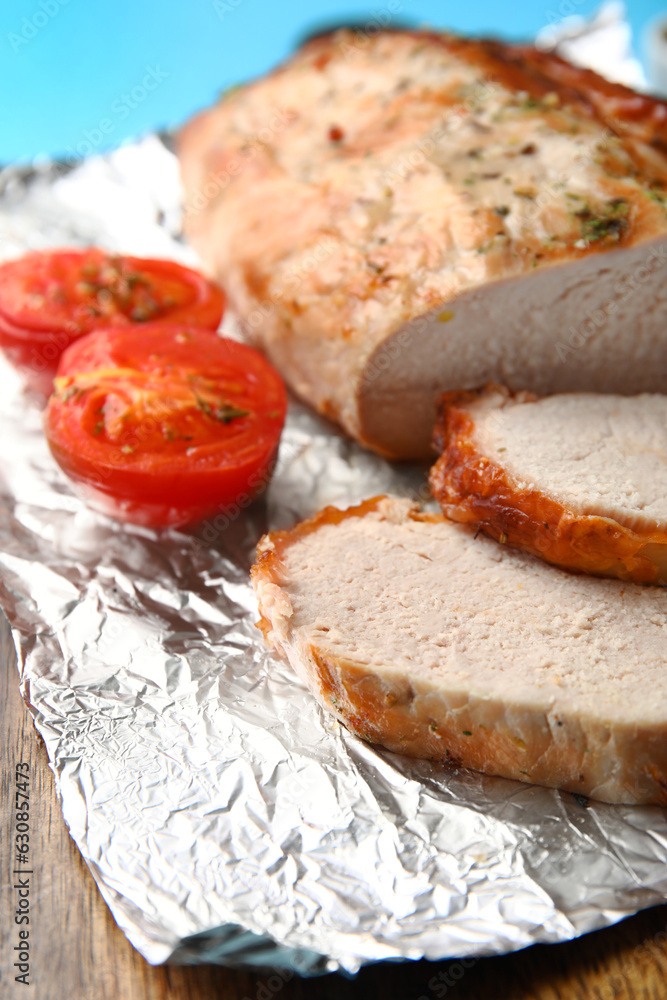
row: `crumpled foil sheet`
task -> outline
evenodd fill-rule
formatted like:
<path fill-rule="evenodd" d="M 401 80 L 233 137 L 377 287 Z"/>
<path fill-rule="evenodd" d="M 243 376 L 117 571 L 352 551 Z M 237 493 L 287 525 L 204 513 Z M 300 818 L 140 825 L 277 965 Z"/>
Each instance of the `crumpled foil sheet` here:
<path fill-rule="evenodd" d="M 562 942 L 667 898 L 667 817 L 661 809 L 604 806 L 564 793 L 413 761 L 372 748 L 325 715 L 287 666 L 267 651 L 254 624 L 256 609 L 248 575 L 256 542 L 266 529 L 287 526 L 330 502 L 342 506 L 385 491 L 425 499 L 425 469 L 391 465 L 343 438 L 334 428 L 295 404 L 291 409 L 274 478 L 267 493 L 245 510 L 228 509 L 191 534 L 151 531 L 119 525 L 84 508 L 54 464 L 41 433 L 41 414 L 4 362 L 0 372 L 0 599 L 11 628 L 0 628 L 0 656 L 18 660 L 23 694 L 48 751 L 67 824 L 118 924 L 146 960 L 288 966 L 306 975 L 338 969 L 349 972 L 378 959 L 458 957 L 507 952 L 538 942 Z M 195 259 L 178 237 L 179 187 L 175 159 L 158 138 L 153 137 L 72 169 L 53 166 L 0 173 L 0 253 L 7 258 L 32 247 L 93 241 L 115 250 Z"/>

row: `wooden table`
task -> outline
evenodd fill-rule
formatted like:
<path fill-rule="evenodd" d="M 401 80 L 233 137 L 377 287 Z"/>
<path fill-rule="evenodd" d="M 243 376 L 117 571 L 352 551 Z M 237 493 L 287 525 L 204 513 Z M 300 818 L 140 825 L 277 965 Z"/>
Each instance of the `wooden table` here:
<path fill-rule="evenodd" d="M 19 696 L 16 672 L 3 671 L 0 689 L 0 718 L 5 740 L 2 757 L 2 874 L 0 940 L 0 1000 L 224 1000 L 300 1000 L 306 998 L 365 1000 L 477 1000 L 594 1000 L 663 1000 L 667 995 L 667 906 L 655 907 L 613 927 L 567 944 L 533 947 L 517 954 L 462 963 L 452 962 L 387 964 L 364 969 L 353 982 L 335 974 L 316 980 L 283 980 L 274 975 L 232 971 L 214 966 L 195 967 L 149 966 L 130 945 L 115 924 L 66 829 L 55 793 L 45 749 Z M 17 943 L 9 845 L 13 828 L 9 799 L 17 760 L 28 763 L 31 781 L 31 947 L 29 987 L 14 981 L 12 950 Z"/>

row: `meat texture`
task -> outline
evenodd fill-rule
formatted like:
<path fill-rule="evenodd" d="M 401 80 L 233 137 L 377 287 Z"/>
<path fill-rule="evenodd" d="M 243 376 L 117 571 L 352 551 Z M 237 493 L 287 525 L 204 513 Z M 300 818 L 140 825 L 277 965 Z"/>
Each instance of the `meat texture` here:
<path fill-rule="evenodd" d="M 324 707 L 360 737 L 400 753 L 581 793 L 608 802 L 667 804 L 667 676 L 663 667 L 667 640 L 667 609 L 661 589 L 562 572 L 518 550 L 500 545 L 438 515 L 420 513 L 409 501 L 378 498 L 344 512 L 330 508 L 290 531 L 272 533 L 262 541 L 253 575 L 266 640 L 287 658 Z"/>
<path fill-rule="evenodd" d="M 564 569 L 667 586 L 667 395 L 645 394 L 635 397 L 586 393 L 556 395 L 542 399 L 526 393 L 513 395 L 506 388 L 491 385 L 481 392 L 444 394 L 435 437 L 441 456 L 430 472 L 431 488 L 448 518 L 473 525 L 502 542 L 522 548 Z"/>
<path fill-rule="evenodd" d="M 667 106 L 530 47 L 468 40 L 428 32 L 388 31 L 369 38 L 344 30 L 311 41 L 271 75 L 232 92 L 186 125 L 178 141 L 185 189 L 185 226 L 190 239 L 225 288 L 248 336 L 269 355 L 295 392 L 366 445 L 394 458 L 427 456 L 440 392 L 473 388 L 492 380 L 541 393 L 587 390 L 627 393 L 660 390 L 667 374 L 667 281 Z"/>

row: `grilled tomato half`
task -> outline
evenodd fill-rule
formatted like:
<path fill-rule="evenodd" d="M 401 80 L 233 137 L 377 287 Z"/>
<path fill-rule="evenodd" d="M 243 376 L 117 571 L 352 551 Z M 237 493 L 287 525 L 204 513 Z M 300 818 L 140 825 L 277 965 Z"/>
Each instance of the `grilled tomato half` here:
<path fill-rule="evenodd" d="M 130 326 L 97 331 L 76 341 L 63 355 L 45 415 L 45 431 L 53 455 L 82 497 L 95 509 L 121 520 L 155 528 L 192 525 L 227 509 L 230 504 L 245 503 L 267 485 L 275 461 L 288 401 L 282 379 L 269 363 L 255 349 L 209 331 L 156 324 L 145 324 L 140 335 Z"/>

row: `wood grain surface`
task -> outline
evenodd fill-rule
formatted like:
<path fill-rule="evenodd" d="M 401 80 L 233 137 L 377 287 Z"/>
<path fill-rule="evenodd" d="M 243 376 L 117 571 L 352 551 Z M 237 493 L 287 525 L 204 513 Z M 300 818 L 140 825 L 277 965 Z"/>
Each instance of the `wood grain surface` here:
<path fill-rule="evenodd" d="M 509 956 L 459 962 L 385 964 L 363 969 L 353 982 L 335 974 L 315 980 L 286 979 L 275 973 L 256 974 L 215 967 L 149 966 L 127 941 L 114 922 L 67 831 L 54 790 L 54 783 L 43 745 L 18 694 L 17 674 L 3 670 L 0 688 L 0 713 L 3 738 L 2 769 L 2 874 L 0 926 L 0 1000 L 27 998 L 34 1000 L 302 1000 L 315 997 L 330 1000 L 441 1000 L 600 1000 L 664 1000 L 667 996 L 667 906 L 653 908 L 613 927 L 563 945 L 537 946 Z M 19 929 L 14 923 L 15 892 L 12 888 L 13 853 L 9 847 L 14 835 L 10 798 L 14 792 L 15 764 L 21 760 L 29 765 L 31 798 L 31 865 L 30 986 L 15 982 L 13 964 Z"/>

